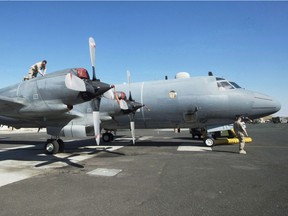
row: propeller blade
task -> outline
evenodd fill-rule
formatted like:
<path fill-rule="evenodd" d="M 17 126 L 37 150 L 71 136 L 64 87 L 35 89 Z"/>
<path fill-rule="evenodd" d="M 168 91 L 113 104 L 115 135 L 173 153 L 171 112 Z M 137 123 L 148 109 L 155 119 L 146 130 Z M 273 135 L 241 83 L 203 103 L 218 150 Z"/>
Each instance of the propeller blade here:
<path fill-rule="evenodd" d="M 131 120 L 130 122 L 130 126 L 132 139 L 133 145 L 135 145 L 135 124 L 134 120 Z"/>
<path fill-rule="evenodd" d="M 93 73 L 93 77 L 92 79 L 93 81 L 96 80 L 95 65 L 96 48 L 96 44 L 93 38 L 91 37 L 90 36 L 89 41 L 90 54 L 92 69 Z"/>
<path fill-rule="evenodd" d="M 112 89 L 110 89 L 104 93 L 103 96 L 108 99 L 113 100 L 115 99 L 114 92 Z"/>
<path fill-rule="evenodd" d="M 69 74 L 67 74 L 65 78 L 65 84 L 67 88 L 75 91 L 82 91 L 82 92 L 86 91 L 86 86 L 83 80 L 76 76 L 71 73 Z"/>
<path fill-rule="evenodd" d="M 129 98 L 128 98 L 131 102 L 133 99 L 132 100 L 131 88 L 131 83 L 130 85 L 131 81 L 130 83 L 131 79 L 131 75 L 129 70 L 127 70 L 127 77 L 129 89 Z"/>
<path fill-rule="evenodd" d="M 93 111 L 93 121 L 94 125 L 95 139 L 98 146 L 100 143 L 100 135 L 101 137 L 100 130 L 100 112 L 98 111 Z"/>
<path fill-rule="evenodd" d="M 127 80 L 130 87 L 130 83 L 131 75 L 129 70 L 127 70 Z"/>

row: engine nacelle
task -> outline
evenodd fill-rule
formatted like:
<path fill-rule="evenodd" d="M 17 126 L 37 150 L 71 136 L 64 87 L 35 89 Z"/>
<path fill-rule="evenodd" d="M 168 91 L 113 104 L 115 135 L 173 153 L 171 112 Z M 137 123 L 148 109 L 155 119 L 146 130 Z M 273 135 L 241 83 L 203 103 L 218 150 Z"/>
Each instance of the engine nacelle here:
<path fill-rule="evenodd" d="M 58 137 L 58 136 L 63 137 L 71 137 L 80 138 L 92 136 L 95 136 L 93 126 L 89 127 L 83 126 L 85 125 L 66 125 L 66 126 L 62 128 L 60 127 L 47 127 L 47 134 Z"/>

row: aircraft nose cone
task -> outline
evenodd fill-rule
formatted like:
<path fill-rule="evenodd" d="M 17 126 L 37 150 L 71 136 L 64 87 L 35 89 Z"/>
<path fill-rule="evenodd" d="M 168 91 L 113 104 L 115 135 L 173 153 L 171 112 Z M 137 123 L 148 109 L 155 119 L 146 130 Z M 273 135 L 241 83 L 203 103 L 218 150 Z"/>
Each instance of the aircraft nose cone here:
<path fill-rule="evenodd" d="M 258 93 L 254 93 L 254 102 L 252 106 L 252 112 L 255 117 L 262 117 L 270 115 L 277 112 L 281 109 L 281 105 L 279 101 L 276 99 L 267 95 L 262 94 Z"/>

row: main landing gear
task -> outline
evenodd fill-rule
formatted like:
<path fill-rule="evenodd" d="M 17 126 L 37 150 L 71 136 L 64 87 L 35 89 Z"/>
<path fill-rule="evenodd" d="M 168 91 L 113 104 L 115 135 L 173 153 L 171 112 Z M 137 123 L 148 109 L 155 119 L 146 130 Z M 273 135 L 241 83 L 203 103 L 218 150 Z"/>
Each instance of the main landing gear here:
<path fill-rule="evenodd" d="M 65 151 L 65 147 L 64 142 L 62 139 L 58 138 L 52 138 L 47 140 L 45 144 L 45 152 L 48 156 L 49 155 L 60 153 L 63 153 Z M 102 134 L 102 140 L 105 142 L 110 142 L 114 140 L 114 135 L 110 132 L 104 132 L 106 133 Z"/>
<path fill-rule="evenodd" d="M 64 152 L 65 147 L 64 145 L 64 141 L 61 139 L 47 139 L 45 146 L 45 150 L 46 154 L 50 154 L 48 155 L 55 154 L 60 152 Z"/>

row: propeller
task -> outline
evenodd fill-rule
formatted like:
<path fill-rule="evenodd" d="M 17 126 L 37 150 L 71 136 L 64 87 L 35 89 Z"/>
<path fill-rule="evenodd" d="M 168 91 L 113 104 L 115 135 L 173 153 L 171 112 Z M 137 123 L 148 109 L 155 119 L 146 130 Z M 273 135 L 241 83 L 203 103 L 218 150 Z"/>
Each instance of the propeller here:
<path fill-rule="evenodd" d="M 129 88 L 128 86 L 129 90 L 129 100 L 132 101 L 133 101 L 131 91 L 131 84 L 130 83 L 131 75 L 129 70 L 127 70 L 127 77 Z"/>
<path fill-rule="evenodd" d="M 100 143 L 100 135 L 101 131 L 100 126 L 101 121 L 100 120 L 100 111 L 99 113 L 101 97 L 102 95 L 109 99 L 116 99 L 118 104 L 120 108 L 124 114 L 129 114 L 131 131 L 133 144 L 135 144 L 135 124 L 134 120 L 135 112 L 140 108 L 144 106 L 143 104 L 136 102 L 132 99 L 132 95 L 130 89 L 130 71 L 127 71 L 127 74 L 129 86 L 129 99 L 123 98 L 119 99 L 118 95 L 114 86 L 108 86 L 104 83 L 101 83 L 96 77 L 95 67 L 96 45 L 94 40 L 91 36 L 89 39 L 89 45 L 91 62 L 93 75 L 92 79 L 92 83 L 92 87 L 88 88 L 86 84 L 87 89 L 85 93 L 88 98 L 94 95 L 93 108 L 93 123 L 94 125 L 95 139 L 98 146 Z M 77 87 L 83 89 L 83 86 L 77 83 Z M 114 92 L 113 92 L 111 88 L 114 88 Z M 77 88 L 71 84 L 72 87 Z M 74 83 L 78 82 L 73 80 Z"/>
<path fill-rule="evenodd" d="M 90 55 L 92 68 L 93 76 L 92 81 L 95 81 L 96 79 L 95 64 L 96 48 L 96 44 L 93 37 L 90 37 L 89 40 Z"/>
<path fill-rule="evenodd" d="M 94 127 L 95 139 L 98 146 L 100 143 L 101 130 L 100 125 L 101 121 L 100 120 L 100 111 L 99 113 L 100 108 L 101 96 L 106 93 L 107 95 L 111 95 L 111 93 L 107 93 L 108 92 L 113 88 L 114 88 L 114 85 L 109 85 L 105 83 L 100 82 L 100 80 L 96 79 L 95 66 L 95 61 L 96 45 L 94 39 L 90 36 L 89 41 L 90 55 L 92 68 L 93 76 L 92 80 L 93 81 L 89 80 L 86 82 L 91 82 L 92 86 L 93 89 L 90 89 L 88 95 L 86 96 L 90 97 L 91 95 L 95 98 L 91 101 L 93 109 L 93 123 Z"/>
<path fill-rule="evenodd" d="M 133 145 L 135 145 L 135 126 L 134 117 L 135 114 L 130 115 L 132 114 L 129 115 L 130 118 L 130 127 L 131 131 L 132 141 Z M 132 119 L 130 116 L 133 116 Z"/>
<path fill-rule="evenodd" d="M 130 124 L 130 128 L 131 132 L 132 140 L 133 145 L 135 145 L 135 123 L 134 118 L 136 109 L 134 112 L 129 113 Z M 129 92 L 129 101 L 134 102 L 133 98 L 132 100 L 131 87 L 131 75 L 129 70 L 127 70 L 127 77 Z"/>
<path fill-rule="evenodd" d="M 114 99 L 116 100 L 118 105 L 121 110 L 122 114 L 128 115 L 130 120 L 130 126 L 133 144 L 135 144 L 135 125 L 134 118 L 136 111 L 140 108 L 144 106 L 143 104 L 136 102 L 132 98 L 130 81 L 131 75 L 130 76 L 130 71 L 127 71 L 127 76 L 129 87 L 129 97 L 127 100 L 126 94 L 123 92 L 118 92 L 116 91 L 116 87 L 114 87 L 114 93 L 111 88 L 109 91 L 105 92 L 103 96 L 106 98 L 110 99 Z"/>
<path fill-rule="evenodd" d="M 93 109 L 93 123 L 94 127 L 95 139 L 98 146 L 100 143 L 100 111 L 99 113 L 100 105 L 100 98 L 94 98 L 95 102 L 93 103 L 95 106 Z M 92 68 L 93 77 L 91 82 L 96 81 L 95 63 L 96 49 L 96 45 L 94 40 L 91 36 L 89 39 L 90 56 Z"/>
<path fill-rule="evenodd" d="M 93 111 L 93 119 L 94 127 L 95 139 L 98 146 L 100 143 L 101 132 L 100 125 L 101 121 L 100 120 L 100 112 L 98 111 Z"/>
<path fill-rule="evenodd" d="M 134 120 L 135 114 L 138 109 L 143 107 L 144 105 L 140 103 L 136 102 L 132 99 L 131 86 L 131 75 L 129 70 L 127 70 L 127 76 L 129 92 L 129 98 L 127 103 L 129 107 L 129 111 L 130 127 L 131 132 L 132 140 L 133 145 L 135 145 L 135 122 Z"/>

